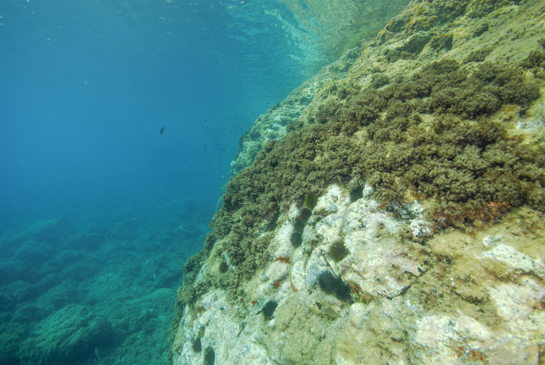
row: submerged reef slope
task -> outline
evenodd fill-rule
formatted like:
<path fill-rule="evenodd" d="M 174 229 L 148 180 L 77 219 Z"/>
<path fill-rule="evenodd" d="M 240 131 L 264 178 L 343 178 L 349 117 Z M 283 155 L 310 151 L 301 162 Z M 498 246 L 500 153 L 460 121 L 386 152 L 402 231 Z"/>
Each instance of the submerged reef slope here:
<path fill-rule="evenodd" d="M 232 175 L 236 175 L 245 168 L 250 166 L 254 161 L 257 155 L 268 141 L 281 139 L 288 132 L 292 130 L 294 124 L 312 101 L 320 89 L 326 84 L 340 79 L 345 76 L 347 71 L 357 58 L 359 52 L 359 48 L 353 48 L 348 51 L 343 53 L 340 59 L 333 63 L 325 67 L 315 76 L 305 82 L 297 88 L 284 100 L 274 105 L 264 114 L 258 117 L 253 126 L 240 137 L 239 142 L 239 149 L 234 159 L 231 163 L 230 169 Z"/>
<path fill-rule="evenodd" d="M 179 289 L 171 331 L 171 360 L 173 364 L 229 363 L 260 364 L 453 364 L 457 363 L 540 364 L 545 356 L 545 238 L 545 139 L 545 73 L 545 2 L 531 1 L 446 1 L 412 2 L 370 42 L 349 51 L 315 78 L 316 84 L 305 83 L 272 111 L 290 107 L 294 114 L 285 121 L 279 113 L 259 118 L 250 133 L 265 135 L 276 117 L 283 125 L 269 141 L 250 150 L 246 136 L 232 167 L 237 175 L 229 181 L 221 209 L 216 212 L 202 251 L 188 260 L 184 269 L 184 285 Z M 342 64 L 346 67 L 342 73 L 331 72 Z M 303 99 L 313 84 L 312 98 Z"/>
<path fill-rule="evenodd" d="M 391 18 L 398 13 L 401 8 L 408 4 L 410 0 L 392 0 L 377 2 L 371 1 L 349 0 L 344 1 L 332 0 L 316 0 L 304 2 L 297 0 L 280 0 L 296 17 L 302 26 L 310 32 L 304 38 L 315 36 L 320 40 L 307 52 L 310 59 L 315 52 L 316 48 L 326 52 L 329 60 L 334 54 L 338 60 L 325 67 L 319 72 L 293 91 L 286 99 L 274 105 L 264 114 L 257 119 L 252 127 L 239 138 L 239 149 L 231 165 L 231 174 L 236 175 L 243 169 L 251 165 L 257 154 L 268 141 L 279 139 L 291 130 L 293 122 L 297 121 L 300 116 L 322 87 L 327 83 L 344 78 L 349 68 L 357 58 L 362 44 L 367 39 L 378 33 Z M 309 64 L 314 64 L 317 60 L 309 60 Z M 356 44 L 360 46 L 350 48 Z M 348 52 L 341 52 L 349 48 Z M 324 55 L 318 56 L 321 60 Z M 308 39 L 304 43 L 308 45 Z"/>

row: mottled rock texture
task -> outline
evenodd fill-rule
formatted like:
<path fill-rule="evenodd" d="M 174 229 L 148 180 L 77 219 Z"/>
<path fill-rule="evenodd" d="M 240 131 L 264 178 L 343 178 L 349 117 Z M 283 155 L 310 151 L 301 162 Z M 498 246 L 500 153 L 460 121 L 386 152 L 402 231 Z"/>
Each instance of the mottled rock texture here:
<path fill-rule="evenodd" d="M 266 116 L 256 120 L 253 133 L 266 134 L 272 120 L 279 123 L 272 141 L 249 151 L 244 138 L 221 208 L 215 215 L 203 249 L 186 263 L 171 333 L 171 357 L 173 364 L 421 364 L 542 364 L 545 341 L 545 244 L 543 236 L 545 203 L 544 84 L 543 80 L 545 3 L 538 1 L 505 1 L 465 0 L 412 2 L 371 41 L 345 55 L 309 83 L 304 84 Z M 345 71 L 338 75 L 327 71 L 345 64 Z M 289 103 L 294 114 L 283 120 Z M 300 103 L 309 91 L 313 97 Z"/>

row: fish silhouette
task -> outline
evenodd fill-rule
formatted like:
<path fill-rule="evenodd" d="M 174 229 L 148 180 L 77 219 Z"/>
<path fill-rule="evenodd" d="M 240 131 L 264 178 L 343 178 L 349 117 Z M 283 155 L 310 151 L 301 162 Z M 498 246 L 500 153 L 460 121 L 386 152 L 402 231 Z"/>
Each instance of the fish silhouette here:
<path fill-rule="evenodd" d="M 163 126 L 160 130 L 160 134 L 163 134 L 164 130 L 164 128 Z"/>

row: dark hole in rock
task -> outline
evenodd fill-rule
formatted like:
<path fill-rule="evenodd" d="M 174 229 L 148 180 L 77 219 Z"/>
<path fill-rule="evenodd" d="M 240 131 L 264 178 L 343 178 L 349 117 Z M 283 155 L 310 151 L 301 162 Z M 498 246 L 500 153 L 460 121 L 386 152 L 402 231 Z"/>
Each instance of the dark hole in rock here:
<path fill-rule="evenodd" d="M 301 223 L 306 224 L 312 213 L 310 212 L 312 211 L 306 208 L 303 208 L 297 218 Z"/>
<path fill-rule="evenodd" d="M 297 218 L 293 224 L 294 230 L 294 231 L 300 233 L 304 230 L 305 224 L 298 219 Z"/>
<path fill-rule="evenodd" d="M 201 352 L 202 350 L 201 338 L 199 337 L 197 337 L 197 338 L 193 340 L 192 345 L 193 351 L 196 352 Z"/>
<path fill-rule="evenodd" d="M 294 248 L 295 248 L 299 247 L 302 243 L 302 234 L 297 232 L 293 232 L 291 235 L 291 243 Z"/>
<path fill-rule="evenodd" d="M 206 365 L 213 365 L 215 361 L 215 353 L 212 347 L 208 346 L 204 351 L 204 359 L 203 364 Z"/>
<path fill-rule="evenodd" d="M 350 202 L 354 202 L 362 198 L 363 196 L 363 186 L 362 188 L 361 186 L 354 189 L 350 192 Z"/>
<path fill-rule="evenodd" d="M 264 316 L 267 321 L 271 320 L 273 317 L 274 312 L 278 305 L 279 304 L 275 301 L 271 300 L 272 301 L 268 301 L 263 308 L 262 312 Z"/>
<path fill-rule="evenodd" d="M 345 283 L 338 277 L 334 275 L 329 271 L 321 273 L 318 279 L 320 288 L 327 294 L 334 295 L 340 300 L 346 300 L 350 299 L 350 287 Z"/>

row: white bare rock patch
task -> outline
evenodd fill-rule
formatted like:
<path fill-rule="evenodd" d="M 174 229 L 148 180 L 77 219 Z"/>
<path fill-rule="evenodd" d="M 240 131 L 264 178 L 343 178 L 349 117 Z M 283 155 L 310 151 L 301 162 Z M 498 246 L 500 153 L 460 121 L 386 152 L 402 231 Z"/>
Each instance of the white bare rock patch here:
<path fill-rule="evenodd" d="M 194 306 L 186 306 L 173 345 L 176 365 L 202 364 L 206 347 L 213 349 L 216 364 L 408 364 L 412 363 L 445 364 L 490 362 L 500 364 L 537 364 L 545 332 L 545 315 L 543 311 L 545 271 L 543 261 L 515 248 L 521 241 L 496 226 L 474 238 L 455 232 L 437 234 L 425 243 L 414 242 L 401 232 L 428 236 L 432 226 L 423 217 L 424 210 L 417 201 L 402 209 L 411 212 L 401 218 L 373 200 L 369 187 L 361 199 L 351 202 L 348 192 L 332 185 L 319 200 L 304 228 L 301 245 L 295 249 L 291 242 L 295 222 L 300 211 L 295 205 L 279 221 L 269 248 L 271 261 L 257 273 L 255 279 L 241 284 L 249 298 L 242 303 L 229 303 L 223 289 L 212 289 L 200 298 Z M 349 288 L 348 297 L 341 297 L 324 289 L 321 282 L 323 273 L 329 273 Z M 349 253 L 338 262 L 329 253 L 332 244 L 341 241 Z M 217 274 L 209 263 L 202 266 L 199 278 Z M 482 240 L 489 236 L 500 237 L 494 245 L 483 245 Z M 196 352 L 193 343 L 199 338 L 202 349 Z"/>

